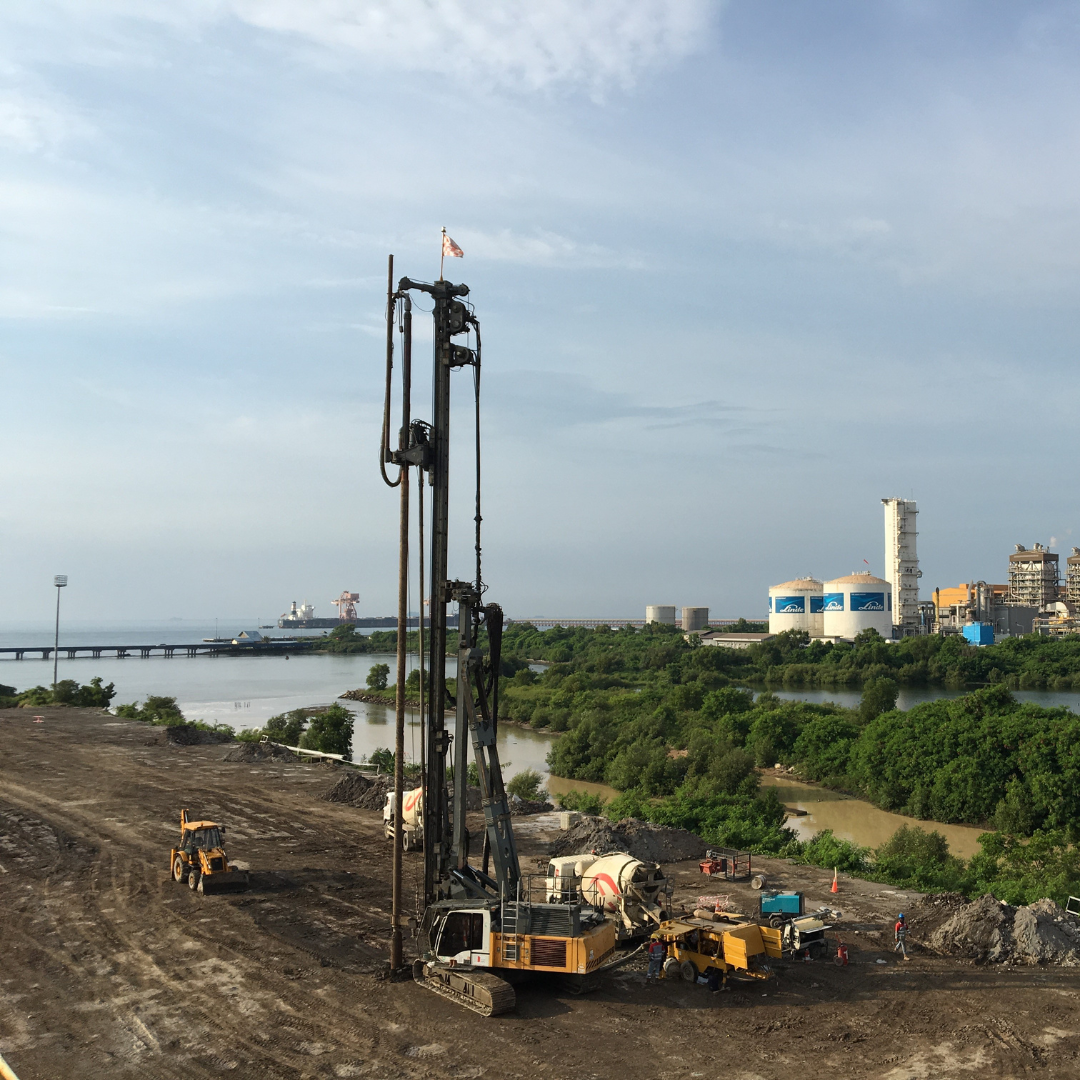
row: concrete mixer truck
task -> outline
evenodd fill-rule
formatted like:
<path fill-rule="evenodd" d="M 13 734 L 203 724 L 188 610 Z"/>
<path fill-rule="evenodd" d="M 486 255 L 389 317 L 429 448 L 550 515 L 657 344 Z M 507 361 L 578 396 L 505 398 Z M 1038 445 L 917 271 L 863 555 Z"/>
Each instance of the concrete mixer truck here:
<path fill-rule="evenodd" d="M 610 852 L 601 854 L 584 854 L 554 858 L 549 862 L 547 878 L 548 903 L 563 903 L 581 900 L 603 911 L 606 918 L 615 923 L 618 939 L 623 941 L 647 936 L 657 926 L 669 918 L 668 910 L 674 883 L 665 877 L 659 864 L 643 862 L 624 852 Z"/>
<path fill-rule="evenodd" d="M 420 850 L 423 846 L 423 788 L 419 787 L 412 790 L 403 792 L 402 837 L 402 846 L 404 851 Z M 384 836 L 393 839 L 395 831 L 395 794 L 392 790 L 387 795 L 383 810 Z"/>

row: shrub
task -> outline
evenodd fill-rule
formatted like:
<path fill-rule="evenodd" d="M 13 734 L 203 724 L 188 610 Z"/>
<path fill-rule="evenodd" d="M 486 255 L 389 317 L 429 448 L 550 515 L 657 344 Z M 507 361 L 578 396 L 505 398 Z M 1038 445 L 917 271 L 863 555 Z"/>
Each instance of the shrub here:
<path fill-rule="evenodd" d="M 869 849 L 835 837 L 832 830 L 826 829 L 818 833 L 810 840 L 803 844 L 797 861 L 829 869 L 838 869 L 850 874 L 863 874 L 870 868 Z"/>
<path fill-rule="evenodd" d="M 556 800 L 560 809 L 579 812 L 592 815 L 598 815 L 603 812 L 607 800 L 600 795 L 575 789 L 556 795 Z"/>
<path fill-rule="evenodd" d="M 266 722 L 262 733 L 272 740 L 290 746 L 297 746 L 307 723 L 307 715 L 304 710 L 298 709 L 272 717 Z"/>
<path fill-rule="evenodd" d="M 965 884 L 964 863 L 949 853 L 947 839 L 937 831 L 926 832 L 921 826 L 905 826 L 898 829 L 889 840 L 875 850 L 873 875 L 900 886 L 925 890 L 961 891 Z"/>
<path fill-rule="evenodd" d="M 537 801 L 546 797 L 546 792 L 542 790 L 543 777 L 539 772 L 531 768 L 527 768 L 513 776 L 506 786 L 507 792 L 511 795 L 515 795 L 526 801 Z"/>

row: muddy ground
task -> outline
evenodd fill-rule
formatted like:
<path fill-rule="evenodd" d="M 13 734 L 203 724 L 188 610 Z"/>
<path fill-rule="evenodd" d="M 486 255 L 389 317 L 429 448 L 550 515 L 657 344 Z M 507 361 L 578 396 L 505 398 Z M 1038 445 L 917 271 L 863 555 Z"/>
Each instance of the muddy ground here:
<path fill-rule="evenodd" d="M 891 950 L 891 920 L 915 896 L 841 878 L 840 896 L 830 898 L 826 873 L 761 859 L 772 883 L 806 890 L 812 904 L 831 901 L 843 909 L 842 934 L 852 953 L 847 969 L 825 962 L 785 964 L 778 980 L 717 995 L 678 981 L 646 986 L 640 964 L 621 971 L 595 994 L 579 999 L 539 984 L 519 987 L 516 1013 L 486 1021 L 410 983 L 379 980 L 388 939 L 390 854 L 378 814 L 318 799 L 338 777 L 336 767 L 279 762 L 224 762 L 227 746 L 169 746 L 158 729 L 81 709 L 0 710 L 0 1051 L 22 1080 L 73 1078 L 204 1078 L 460 1077 L 636 1080 L 720 1076 L 734 1080 L 816 1080 L 841 1076 L 904 1080 L 973 1077 L 1080 1077 L 1080 971 L 1065 968 L 983 966 L 914 949 L 911 963 L 896 963 Z M 229 825 L 229 854 L 252 867 L 252 889 L 242 896 L 201 897 L 169 880 L 168 854 L 181 806 Z M 692 907 L 699 895 L 725 892 L 749 903 L 747 885 L 717 887 L 686 863 L 676 866 L 676 903 Z M 517 819 L 523 861 L 530 870 L 553 837 L 552 818 Z M 415 887 L 419 856 L 407 856 L 408 888 Z"/>

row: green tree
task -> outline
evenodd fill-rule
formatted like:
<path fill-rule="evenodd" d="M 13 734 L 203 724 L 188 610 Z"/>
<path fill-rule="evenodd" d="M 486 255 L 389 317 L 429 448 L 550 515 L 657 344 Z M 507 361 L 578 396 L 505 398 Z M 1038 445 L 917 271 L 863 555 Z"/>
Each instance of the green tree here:
<path fill-rule="evenodd" d="M 895 707 L 899 692 L 898 684 L 892 678 L 885 676 L 873 679 L 865 683 L 858 711 L 859 720 L 865 725 L 883 713 L 891 712 Z M 868 630 L 859 634 L 873 634 L 879 636 L 875 630 Z"/>
<path fill-rule="evenodd" d="M 307 716 L 303 709 L 297 709 L 289 712 L 271 717 L 263 727 L 263 733 L 272 740 L 290 746 L 298 746 L 301 737 L 307 724 Z"/>
<path fill-rule="evenodd" d="M 307 730 L 303 735 L 299 745 L 303 748 L 333 754 L 340 754 L 347 760 L 352 760 L 352 743 L 354 727 L 354 718 L 352 712 L 340 704 L 335 703 L 324 710 L 312 716 Z"/>
<path fill-rule="evenodd" d="M 382 691 L 386 689 L 388 684 L 389 666 L 384 663 L 378 663 L 373 665 L 369 670 L 366 679 L 367 689 L 375 691 Z"/>

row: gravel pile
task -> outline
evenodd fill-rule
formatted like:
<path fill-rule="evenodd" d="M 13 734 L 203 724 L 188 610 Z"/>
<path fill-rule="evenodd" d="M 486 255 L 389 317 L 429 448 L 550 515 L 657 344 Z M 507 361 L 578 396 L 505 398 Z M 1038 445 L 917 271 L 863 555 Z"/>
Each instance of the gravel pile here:
<path fill-rule="evenodd" d="M 274 760 L 279 761 L 298 761 L 297 755 L 282 746 L 273 743 L 243 742 L 232 748 L 223 756 L 222 760 L 228 762 L 250 763 Z"/>
<path fill-rule="evenodd" d="M 1042 899 L 1030 905 L 1017 907 L 1000 902 L 989 894 L 968 903 L 954 896 L 932 901 L 931 897 L 922 905 L 947 916 L 942 920 L 932 919 L 937 924 L 925 938 L 925 945 L 937 952 L 969 958 L 980 962 L 1032 964 L 1047 963 L 1068 966 L 1080 966 L 1080 923 L 1050 899 Z M 913 924 L 913 933 L 919 934 L 918 921 Z"/>
<path fill-rule="evenodd" d="M 600 852 L 623 851 L 642 861 L 666 863 L 701 858 L 705 854 L 706 844 L 697 836 L 685 830 L 667 828 L 637 819 L 631 818 L 612 823 L 601 817 L 587 816 L 552 842 L 552 855 L 567 855 L 596 851 Z"/>

